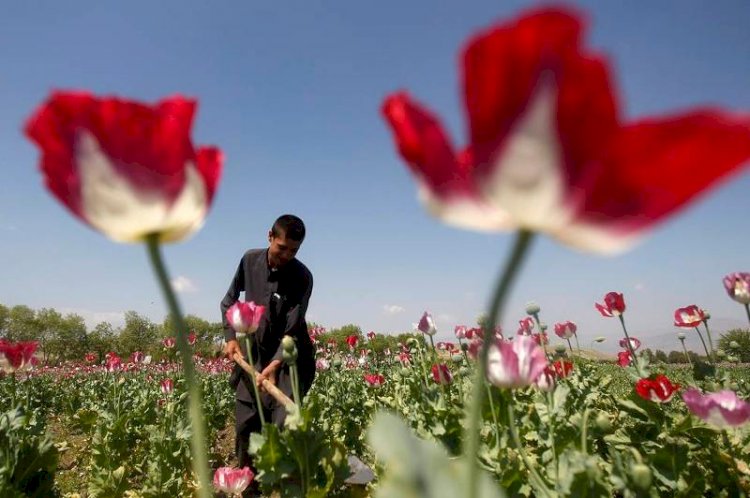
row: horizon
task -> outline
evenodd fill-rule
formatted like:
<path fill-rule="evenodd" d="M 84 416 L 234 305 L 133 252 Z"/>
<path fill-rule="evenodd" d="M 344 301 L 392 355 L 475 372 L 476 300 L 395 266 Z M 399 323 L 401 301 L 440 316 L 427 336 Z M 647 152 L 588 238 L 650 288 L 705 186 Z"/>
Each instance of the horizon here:
<path fill-rule="evenodd" d="M 6 175 L 0 187 L 0 256 L 5 261 L 0 286 L 0 304 L 80 314 L 91 329 L 101 316 L 115 321 L 130 309 L 160 324 L 167 312 L 142 246 L 115 244 L 69 215 L 46 190 L 37 169 L 38 152 L 20 132 L 24 122 L 53 88 L 82 89 L 152 102 L 178 92 L 200 100 L 193 132 L 195 144 L 217 144 L 226 154 L 225 170 L 204 228 L 188 241 L 164 247 L 167 264 L 185 312 L 213 322 L 220 320 L 219 304 L 242 254 L 249 248 L 266 247 L 266 233 L 277 216 L 290 211 L 304 219 L 309 231 L 298 258 L 310 268 L 316 281 L 307 318 L 330 330 L 349 323 L 380 333 L 406 333 L 426 310 L 435 316 L 439 340 L 452 339 L 454 325 L 472 325 L 483 311 L 511 241 L 510 234 L 484 234 L 451 228 L 429 216 L 418 202 L 416 185 L 399 156 L 379 109 L 386 94 L 405 88 L 440 117 L 457 144 L 466 137 L 457 58 L 467 39 L 481 29 L 539 4 L 528 2 L 474 2 L 470 5 L 434 5 L 428 2 L 322 6 L 301 2 L 293 8 L 237 2 L 209 6 L 196 1 L 152 4 L 141 0 L 110 8 L 78 2 L 9 5 L 0 24 L 0 49 L 8 73 L 0 81 L 0 161 Z M 609 290 L 625 293 L 629 331 L 651 349 L 681 350 L 672 321 L 675 308 L 695 304 L 710 311 L 713 338 L 732 328 L 748 328 L 745 310 L 727 296 L 720 279 L 729 272 L 750 271 L 745 249 L 750 241 L 745 218 L 750 175 L 746 171 L 725 181 L 621 256 L 604 258 L 573 251 L 545 237 L 538 237 L 512 291 L 501 326 L 513 335 L 528 301 L 538 301 L 553 344 L 559 340 L 551 331 L 553 323 L 568 320 L 578 322 L 581 344 L 606 335 L 598 350 L 615 351 L 622 331 L 616 320 L 602 318 L 593 307 Z M 588 1 L 570 3 L 589 13 L 587 44 L 607 53 L 626 119 L 716 105 L 738 112 L 750 111 L 750 3 L 730 0 L 714 6 L 696 1 L 620 5 Z M 688 348 L 700 352 L 700 342 L 686 329 Z"/>

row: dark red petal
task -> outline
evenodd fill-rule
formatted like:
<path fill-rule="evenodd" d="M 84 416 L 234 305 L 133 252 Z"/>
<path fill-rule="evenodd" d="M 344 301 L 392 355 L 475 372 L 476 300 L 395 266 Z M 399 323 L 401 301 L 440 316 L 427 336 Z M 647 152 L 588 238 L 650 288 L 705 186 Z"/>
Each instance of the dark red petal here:
<path fill-rule="evenodd" d="M 558 126 L 564 146 L 565 161 L 571 165 L 595 155 L 602 142 L 617 126 L 617 111 L 610 87 L 607 67 L 599 59 L 582 54 L 579 46 L 582 30 L 582 22 L 576 12 L 556 9 L 544 9 L 525 15 L 514 23 L 501 25 L 470 40 L 463 57 L 465 98 L 470 128 L 470 138 L 477 166 L 488 166 L 516 121 L 524 112 L 542 83 L 551 85 L 558 97 Z M 575 177 L 578 173 L 572 171 L 571 176 Z"/>
<path fill-rule="evenodd" d="M 80 217 L 80 188 L 76 160 L 76 151 L 82 131 L 90 134 L 118 172 L 135 187 L 159 192 L 170 200 L 174 200 L 184 187 L 185 164 L 194 160 L 194 153 L 189 134 L 196 105 L 193 100 L 177 97 L 166 99 L 152 106 L 113 97 L 98 99 L 85 92 L 56 92 L 39 108 L 26 124 L 26 133 L 42 150 L 41 165 L 49 190 Z"/>
<path fill-rule="evenodd" d="M 42 151 L 40 166 L 47 188 L 67 207 L 77 216 L 82 218 L 81 211 L 80 183 L 75 164 L 75 151 L 74 147 L 77 129 L 82 125 L 75 125 L 79 121 L 86 122 L 96 103 L 90 94 L 80 92 L 78 93 L 56 93 L 36 110 L 26 123 L 24 130 L 27 136 L 39 146 Z"/>
<path fill-rule="evenodd" d="M 382 112 L 392 129 L 400 154 L 406 161 L 414 174 L 430 187 L 434 194 L 442 196 L 473 191 L 473 186 L 470 182 L 468 174 L 457 158 L 453 148 L 437 119 L 415 102 L 405 93 L 397 93 L 388 97 L 382 107 Z"/>
<path fill-rule="evenodd" d="M 210 206 L 212 201 L 220 179 L 222 171 L 224 158 L 223 154 L 220 149 L 213 147 L 201 147 L 196 152 L 196 167 L 203 178 L 206 186 L 208 198 L 208 205 Z"/>
<path fill-rule="evenodd" d="M 623 128 L 610 144 L 602 160 L 604 167 L 590 188 L 583 209 L 582 217 L 590 221 L 605 223 L 622 220 L 622 231 L 633 231 L 647 227 L 671 214 L 730 174 L 740 169 L 750 158 L 750 116 L 734 116 L 718 111 L 706 110 L 669 118 L 647 120 Z"/>
<path fill-rule="evenodd" d="M 190 138 L 190 133 L 196 102 L 178 96 L 160 101 L 154 106 L 113 98 L 106 98 L 99 101 L 91 121 L 89 131 L 93 133 L 103 150 L 123 177 L 127 178 L 135 187 L 159 191 L 171 199 L 175 199 L 183 189 L 186 163 L 193 160 L 194 153 Z"/>

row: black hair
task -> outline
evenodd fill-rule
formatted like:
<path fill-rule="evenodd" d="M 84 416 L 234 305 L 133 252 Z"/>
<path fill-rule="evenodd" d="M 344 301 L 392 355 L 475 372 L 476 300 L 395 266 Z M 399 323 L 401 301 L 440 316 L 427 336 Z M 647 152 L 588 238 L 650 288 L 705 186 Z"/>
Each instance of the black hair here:
<path fill-rule="evenodd" d="M 283 234 L 286 238 L 299 242 L 303 241 L 306 233 L 303 221 L 297 216 L 289 214 L 285 214 L 276 219 L 271 229 L 272 235 L 277 238 Z"/>

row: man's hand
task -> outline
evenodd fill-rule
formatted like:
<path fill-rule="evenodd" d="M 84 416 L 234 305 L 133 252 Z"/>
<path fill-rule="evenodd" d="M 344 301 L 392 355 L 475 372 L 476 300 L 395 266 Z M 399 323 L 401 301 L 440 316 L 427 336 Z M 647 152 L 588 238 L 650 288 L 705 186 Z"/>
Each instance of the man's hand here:
<path fill-rule="evenodd" d="M 242 357 L 242 352 L 239 344 L 237 340 L 233 339 L 226 342 L 224 349 L 224 353 L 228 359 L 233 360 L 234 353 L 238 353 Z"/>
<path fill-rule="evenodd" d="M 281 360 L 273 360 L 268 366 L 264 368 L 262 372 L 258 373 L 256 376 L 256 382 L 259 388 L 263 387 L 262 385 L 264 380 L 268 380 L 271 384 L 276 385 L 276 373 L 278 369 L 281 364 Z"/>

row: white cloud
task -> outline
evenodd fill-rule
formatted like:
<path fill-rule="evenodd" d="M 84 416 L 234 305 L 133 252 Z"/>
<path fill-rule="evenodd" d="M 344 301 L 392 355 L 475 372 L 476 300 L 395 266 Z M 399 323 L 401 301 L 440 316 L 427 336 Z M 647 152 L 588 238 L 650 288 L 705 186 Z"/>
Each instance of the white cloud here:
<path fill-rule="evenodd" d="M 116 328 L 124 325 L 125 311 L 97 311 L 85 309 L 67 308 L 62 308 L 57 310 L 63 315 L 72 314 L 77 314 L 84 318 L 87 327 L 91 329 L 101 322 L 107 322 Z"/>
<path fill-rule="evenodd" d="M 198 289 L 194 282 L 193 282 L 187 277 L 181 275 L 173 278 L 171 282 L 172 286 L 176 292 L 181 293 L 190 293 L 197 292 Z"/>
<path fill-rule="evenodd" d="M 443 322 L 450 322 L 455 321 L 455 316 L 451 314 L 450 314 L 442 313 L 444 314 L 440 314 L 436 317 Z"/>
<path fill-rule="evenodd" d="M 405 308 L 402 307 L 397 305 L 384 305 L 383 308 L 385 313 L 389 315 L 394 315 L 405 311 Z"/>
<path fill-rule="evenodd" d="M 634 285 L 634 289 L 638 291 L 641 291 L 645 289 L 645 284 L 641 282 L 639 282 Z"/>

